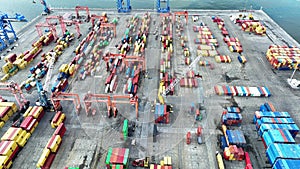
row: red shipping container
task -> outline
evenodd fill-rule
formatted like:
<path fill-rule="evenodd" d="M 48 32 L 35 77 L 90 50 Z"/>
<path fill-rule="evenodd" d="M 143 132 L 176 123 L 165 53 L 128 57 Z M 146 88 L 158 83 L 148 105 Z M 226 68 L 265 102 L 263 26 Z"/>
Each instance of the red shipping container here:
<path fill-rule="evenodd" d="M 63 112 L 60 111 L 56 112 L 56 113 L 52 120 L 53 123 L 56 123 L 59 119 L 62 113 Z"/>
<path fill-rule="evenodd" d="M 22 129 L 26 130 L 31 123 L 34 119 L 32 116 L 27 116 L 29 117 L 26 117 L 23 121 L 20 126 Z"/>
<path fill-rule="evenodd" d="M 42 169 L 50 169 L 53 162 L 55 158 L 56 154 L 52 153 L 50 153 L 46 160 L 44 164 L 41 168 Z"/>
<path fill-rule="evenodd" d="M 37 122 L 38 124 L 37 119 L 34 119 L 30 122 L 32 123 L 29 123 L 28 127 L 24 130 L 29 131 L 31 131 L 34 127 L 36 124 Z"/>
<path fill-rule="evenodd" d="M 61 139 L 63 137 L 66 131 L 66 129 L 64 123 L 61 123 L 56 129 L 54 133 L 54 135 L 60 135 Z"/>

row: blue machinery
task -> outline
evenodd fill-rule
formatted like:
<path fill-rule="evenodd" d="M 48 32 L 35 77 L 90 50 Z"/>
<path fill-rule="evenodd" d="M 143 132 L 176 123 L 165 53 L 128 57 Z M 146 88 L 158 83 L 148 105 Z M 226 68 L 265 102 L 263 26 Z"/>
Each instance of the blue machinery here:
<path fill-rule="evenodd" d="M 166 13 L 170 12 L 170 5 L 169 0 L 156 0 L 156 4 L 157 12 L 162 13 Z M 127 13 L 125 12 L 130 12 L 132 8 L 131 9 L 130 0 L 126 0 L 126 4 L 126 6 L 124 2 L 125 0 L 117 0 L 117 8 L 118 12 L 122 12 Z M 165 8 L 162 8 L 161 5 L 162 3 L 166 3 L 166 4 Z"/>
<path fill-rule="evenodd" d="M 6 14 L 0 14 L 0 52 L 6 48 L 7 48 L 7 41 L 10 45 L 11 44 L 16 40 L 18 39 L 16 34 L 11 23 L 12 22 L 27 22 L 27 21 L 24 16 L 19 14 L 15 14 L 15 17 L 10 17 Z"/>
<path fill-rule="evenodd" d="M 47 5 L 46 0 L 40 0 L 40 3 L 44 6 L 44 10 L 43 10 L 46 14 L 50 14 L 50 12 L 51 12 L 49 7 Z M 33 0 L 33 3 L 37 3 L 35 2 L 37 1 Z"/>
<path fill-rule="evenodd" d="M 125 0 L 121 0 L 117 0 L 117 8 L 118 12 L 130 12 L 131 10 L 130 0 L 126 0 L 127 1 L 125 7 L 123 7 L 124 3 Z"/>
<path fill-rule="evenodd" d="M 162 13 L 166 13 L 170 12 L 170 5 L 169 0 L 157 0 L 157 12 Z M 164 8 L 161 7 L 161 3 L 166 3 L 166 7 Z"/>

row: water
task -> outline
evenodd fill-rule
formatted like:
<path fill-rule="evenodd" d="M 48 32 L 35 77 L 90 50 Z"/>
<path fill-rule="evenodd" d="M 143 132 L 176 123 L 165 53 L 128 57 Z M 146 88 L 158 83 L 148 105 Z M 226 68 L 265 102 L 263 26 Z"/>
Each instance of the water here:
<path fill-rule="evenodd" d="M 300 23 L 298 20 L 300 17 L 300 0 L 233 0 L 170 0 L 171 9 L 238 9 L 250 8 L 255 9 L 260 9 L 261 6 L 265 12 L 287 32 L 296 40 L 300 43 L 300 32 L 299 34 Z M 25 15 L 28 20 L 30 20 L 41 14 L 43 7 L 39 2 L 39 0 L 35 4 L 30 0 L 0 0 L 0 11 L 12 15 L 17 12 Z M 47 0 L 47 2 L 50 7 L 61 7 L 74 8 L 76 5 L 87 6 L 91 8 L 116 8 L 116 0 Z M 133 9 L 141 8 L 146 9 L 154 9 L 155 2 L 152 0 L 131 0 L 131 5 Z M 15 28 L 17 29 L 24 25 L 24 23 L 14 23 Z"/>

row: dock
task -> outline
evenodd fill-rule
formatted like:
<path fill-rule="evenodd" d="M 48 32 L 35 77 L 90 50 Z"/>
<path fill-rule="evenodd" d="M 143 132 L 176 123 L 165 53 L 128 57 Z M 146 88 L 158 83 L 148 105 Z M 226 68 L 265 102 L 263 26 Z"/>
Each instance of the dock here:
<path fill-rule="evenodd" d="M 266 58 L 266 53 L 271 45 L 300 47 L 298 43 L 277 24 L 262 10 L 245 11 L 231 10 L 188 10 L 188 17 L 187 22 L 184 16 L 174 16 L 168 13 L 162 14 L 149 10 L 134 10 L 129 13 L 118 13 L 114 10 L 96 9 L 90 9 L 90 14 L 100 16 L 105 12 L 109 23 L 117 19 L 115 35 L 113 29 L 108 27 L 103 28 L 108 44 L 95 48 L 100 42 L 100 32 L 96 37 L 90 51 L 85 53 L 82 63 L 72 76 L 68 77 L 68 86 L 64 92 L 77 94 L 80 100 L 81 108 L 78 112 L 72 101 L 61 101 L 62 111 L 66 116 L 65 124 L 66 132 L 62 139 L 61 145 L 50 168 L 77 167 L 87 169 L 106 168 L 105 160 L 107 152 L 110 147 L 121 147 L 129 149 L 129 168 L 136 168 L 131 165 L 131 161 L 141 158 L 150 157 L 152 163 L 158 163 L 166 156 L 172 157 L 172 168 L 186 169 L 217 168 L 216 151 L 220 151 L 218 141 L 222 131 L 220 126 L 222 113 L 227 106 L 239 106 L 242 110 L 243 120 L 241 126 L 237 128 L 244 133 L 247 143 L 244 151 L 249 152 L 253 168 L 262 168 L 267 166 L 264 146 L 256 131 L 256 126 L 252 123 L 254 112 L 259 110 L 260 105 L 269 102 L 273 104 L 276 110 L 289 112 L 295 123 L 300 124 L 299 90 L 292 89 L 285 80 L 291 76 L 293 70 L 281 70 L 274 68 Z M 172 17 L 171 26 L 173 50 L 170 61 L 170 67 L 166 66 L 166 70 L 173 78 L 185 76 L 188 67 L 182 44 L 183 38 L 185 47 L 189 49 L 190 63 L 197 59 L 199 47 L 194 41 L 199 33 L 193 31 L 193 27 L 204 25 L 209 28 L 218 44 L 215 48 L 220 55 L 231 57 L 231 63 L 218 63 L 214 56 L 200 56 L 200 60 L 190 67 L 195 74 L 199 73 L 202 78 L 194 78 L 198 87 L 185 87 L 180 83 L 175 85 L 173 95 L 168 94 L 164 99 L 165 103 L 173 106 L 173 112 L 169 114 L 169 120 L 167 124 L 155 123 L 155 105 L 159 103 L 158 95 L 161 79 L 161 59 L 167 57 L 167 50 L 163 52 L 161 38 L 163 30 L 163 23 L 164 17 Z M 117 71 L 117 82 L 113 91 L 107 93 L 105 81 L 110 74 L 107 70 L 106 63 L 102 56 L 107 52 L 119 54 L 117 47 L 125 36 L 129 23 L 137 17 L 136 26 L 129 34 L 133 41 L 126 56 L 135 56 L 145 64 L 141 71 L 136 95 L 138 96 L 138 118 L 135 105 L 115 103 L 118 110 L 116 117 L 108 118 L 106 103 L 92 103 L 91 110 L 88 114 L 85 109 L 84 100 L 87 94 L 103 94 L 111 96 L 118 95 L 129 95 L 124 88 L 128 81 L 125 71 Z M 80 11 L 80 17 L 76 18 L 75 9 L 54 9 L 50 16 L 64 16 L 66 20 L 74 20 L 78 23 L 81 35 L 77 33 L 75 23 L 66 26 L 67 31 L 74 35 L 74 39 L 63 49 L 61 54 L 54 63 L 50 83 L 52 88 L 63 64 L 69 64 L 76 55 L 75 51 L 77 46 L 87 37 L 93 28 L 91 19 L 88 23 L 86 11 Z M 12 169 L 22 169 L 35 168 L 46 144 L 55 131 L 50 124 L 55 112 L 47 111 L 28 141 L 13 161 Z M 5 57 L 13 53 L 19 54 L 31 49 L 33 44 L 40 38 L 36 30 L 36 24 L 41 23 L 46 23 L 46 16 L 39 16 L 16 32 L 19 39 L 5 50 L 1 52 L 0 68 L 5 64 Z M 224 95 L 220 96 L 215 93 L 215 86 L 227 86 L 240 86 L 267 87 L 272 95 L 268 97 L 244 97 Z M 241 14 L 248 16 L 250 13 L 266 27 L 266 35 L 258 35 L 244 31 L 231 19 Z M 41 62 L 41 55 L 52 50 L 57 44 L 53 41 L 46 46 L 42 46 L 42 50 L 24 69 L 20 70 L 6 80 L 15 82 L 20 85 L 28 80 L 30 73 L 30 68 Z M 231 37 L 237 38 L 242 45 L 243 52 L 231 52 L 226 43 L 217 23 L 213 21 L 212 17 L 219 17 L 223 19 L 227 30 Z M 150 16 L 150 21 L 146 26 L 148 34 L 144 50 L 134 53 L 134 49 L 137 33 L 141 28 L 146 15 Z M 39 94 L 34 86 L 28 91 L 23 86 L 22 90 L 26 99 L 34 106 Z M 122 138 L 123 119 L 128 119 L 134 130 L 127 138 Z M 239 169 L 245 169 L 245 161 L 225 161 L 226 168 Z M 195 116 L 191 111 L 191 106 L 203 107 L 202 120 L 196 121 Z M 64 33 L 58 20 L 54 19 L 50 21 L 54 26 L 58 37 L 62 37 Z M 196 131 L 198 126 L 202 126 L 203 130 L 202 136 L 203 144 L 197 144 Z M 10 118 L 1 129 L 0 133 L 1 137 L 13 123 L 14 119 Z M 15 102 L 14 98 L 9 91 L 1 91 L 0 95 L 10 101 Z M 186 133 L 191 131 L 192 137 L 191 144 L 186 144 Z M 243 64 L 237 59 L 241 55 L 246 56 L 247 62 Z M 44 27 L 40 29 L 44 35 L 52 31 Z M 211 65 L 200 66 L 199 61 L 205 61 Z M 93 49 L 97 49 L 100 57 L 96 59 Z M 295 73 L 294 78 L 300 79 L 300 74 Z M 44 85 L 46 77 L 40 79 Z M 87 71 L 91 64 L 93 71 Z M 299 135 L 294 139 L 299 143 Z M 177 26 L 183 30 L 177 32 Z M 6 73 L 0 72 L 0 78 Z M 125 103 L 129 98 L 122 98 Z"/>

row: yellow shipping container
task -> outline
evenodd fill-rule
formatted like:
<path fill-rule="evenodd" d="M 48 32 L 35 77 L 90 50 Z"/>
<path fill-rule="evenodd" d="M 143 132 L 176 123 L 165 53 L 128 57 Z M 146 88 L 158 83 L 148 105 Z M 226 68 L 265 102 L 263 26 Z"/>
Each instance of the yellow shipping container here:
<path fill-rule="evenodd" d="M 13 102 L 0 102 L 0 107 L 11 107 L 11 109 L 12 109 L 14 113 L 18 111 L 18 109 L 15 103 Z"/>
<path fill-rule="evenodd" d="M 33 107 L 31 106 L 29 106 L 26 111 L 23 115 L 23 117 L 25 117 L 29 116 L 29 114 Z"/>
<path fill-rule="evenodd" d="M 1 121 L 6 122 L 7 122 L 9 118 L 7 114 L 1 118 Z"/>
<path fill-rule="evenodd" d="M 17 143 L 20 147 L 24 147 L 31 135 L 29 132 L 28 134 L 26 130 L 23 130 L 20 137 L 18 138 Z"/>
<path fill-rule="evenodd" d="M 46 160 L 50 153 L 50 150 L 46 148 L 44 148 L 44 149 L 41 156 L 40 155 L 40 159 L 39 159 L 37 164 L 36 167 L 41 168 L 44 164 Z"/>
<path fill-rule="evenodd" d="M 1 121 L 0 122 L 0 128 L 2 128 L 5 124 L 5 122 Z"/>
<path fill-rule="evenodd" d="M 19 137 L 21 134 L 23 130 L 23 129 L 20 128 L 10 127 L 3 135 L 1 138 L 1 141 L 6 141 L 4 140 L 11 141 L 16 141 Z"/>
<path fill-rule="evenodd" d="M 8 156 L 0 156 L 0 169 L 4 168 L 2 169 L 4 169 L 5 164 L 9 163 L 8 162 L 9 158 Z"/>

